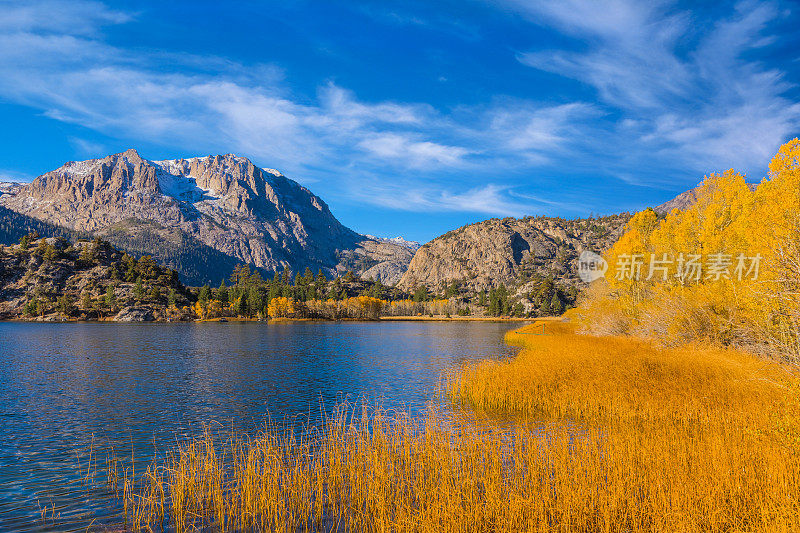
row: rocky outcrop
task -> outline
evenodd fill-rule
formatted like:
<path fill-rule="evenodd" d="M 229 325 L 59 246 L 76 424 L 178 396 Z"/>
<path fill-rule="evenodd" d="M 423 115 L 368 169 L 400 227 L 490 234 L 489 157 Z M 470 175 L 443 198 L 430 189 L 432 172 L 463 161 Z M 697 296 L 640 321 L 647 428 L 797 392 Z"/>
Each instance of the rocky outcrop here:
<path fill-rule="evenodd" d="M 369 236 L 368 240 L 361 241 L 358 247 L 352 250 L 346 250 L 340 253 L 339 262 L 340 268 L 360 273 L 360 277 L 365 280 L 381 281 L 384 285 L 392 286 L 397 284 L 406 270 L 416 251 L 419 247 L 419 243 L 397 239 L 383 239 Z"/>
<path fill-rule="evenodd" d="M 176 272 L 160 267 L 147 257 L 136 260 L 98 239 L 94 241 L 78 241 L 72 244 L 61 238 L 33 238 L 25 237 L 20 244 L 0 247 L 0 319 L 62 320 L 75 319 L 89 320 L 108 319 L 115 316 L 119 321 L 137 321 L 190 318 L 191 293 L 180 282 Z"/>
<path fill-rule="evenodd" d="M 148 322 L 155 320 L 152 309 L 146 307 L 132 306 L 123 308 L 114 318 L 114 321 L 119 322 Z"/>
<path fill-rule="evenodd" d="M 598 218 L 570 220 L 557 218 L 539 217 L 492 219 L 463 227 L 445 234 L 424 245 L 418 250 L 398 285 L 402 290 L 411 291 L 421 285 L 437 292 L 454 281 L 473 292 L 496 287 L 500 284 L 517 286 L 534 277 L 551 276 L 555 279 L 578 285 L 577 258 L 584 249 L 602 253 L 620 236 L 629 216 L 625 214 Z"/>
<path fill-rule="evenodd" d="M 697 200 L 697 189 L 695 188 L 684 192 L 672 199 L 653 208 L 659 215 L 666 215 L 675 209 L 684 210 L 694 204 Z"/>
<path fill-rule="evenodd" d="M 143 158 L 133 149 L 101 159 L 68 163 L 56 170 L 43 174 L 27 185 L 6 185 L 0 198 L 0 205 L 23 215 L 70 229 L 102 236 L 126 249 L 126 233 L 132 239 L 143 234 L 169 235 L 172 241 L 187 241 L 198 254 L 211 249 L 231 259 L 230 263 L 241 262 L 269 271 L 279 271 L 286 267 L 300 273 L 307 267 L 333 274 L 349 271 L 355 258 L 359 274 L 387 260 L 401 266 L 410 255 L 406 245 L 366 237 L 346 228 L 335 218 L 326 204 L 308 190 L 274 170 L 258 168 L 248 159 L 231 154 L 164 161 L 151 161 Z M 163 254 L 157 236 L 135 252 L 149 253 L 169 264 L 169 254 Z M 203 274 L 204 269 L 187 267 L 181 273 Z M 220 279 L 192 279 L 197 282 Z"/>

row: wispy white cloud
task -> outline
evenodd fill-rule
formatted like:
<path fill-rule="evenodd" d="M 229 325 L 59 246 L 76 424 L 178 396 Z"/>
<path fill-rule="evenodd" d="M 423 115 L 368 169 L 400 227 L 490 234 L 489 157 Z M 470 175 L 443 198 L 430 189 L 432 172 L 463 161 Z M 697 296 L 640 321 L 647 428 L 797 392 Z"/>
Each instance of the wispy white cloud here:
<path fill-rule="evenodd" d="M 506 101 L 489 112 L 488 137 L 497 143 L 491 148 L 500 153 L 511 153 L 527 158 L 529 162 L 546 163 L 551 155 L 558 155 L 563 147 L 576 145 L 582 128 L 589 119 L 600 114 L 594 106 L 584 103 L 574 103 L 555 105 L 547 107 L 533 106 L 528 102 Z"/>
<path fill-rule="evenodd" d="M 443 211 L 483 213 L 488 215 L 521 216 L 541 211 L 542 205 L 531 198 L 524 198 L 523 201 L 516 200 L 510 195 L 511 187 L 494 184 L 481 186 L 455 192 L 448 189 L 429 187 L 410 188 L 405 186 L 379 186 L 371 187 L 361 192 L 376 204 L 398 210 L 439 212 Z"/>
<path fill-rule="evenodd" d="M 585 104 L 542 104 L 521 100 L 498 100 L 489 105 L 443 111 L 419 102 L 363 101 L 354 93 L 329 81 L 321 83 L 315 100 L 293 98 L 280 69 L 270 65 L 246 66 L 221 58 L 138 50 L 134 54 L 106 43 L 99 30 L 110 25 L 128 23 L 135 18 L 90 1 L 64 2 L 49 0 L 14 8 L 0 35 L 0 97 L 39 109 L 50 118 L 90 128 L 111 137 L 129 139 L 145 138 L 149 141 L 204 153 L 237 151 L 302 178 L 307 169 L 346 169 L 350 172 L 329 171 L 336 180 L 381 180 L 398 172 L 416 176 L 419 183 L 409 185 L 409 190 L 420 190 L 432 179 L 443 185 L 423 202 L 407 195 L 404 201 L 388 203 L 364 196 L 363 201 L 424 209 L 432 201 L 442 209 L 503 214 L 526 211 L 524 202 L 502 197 L 502 189 L 494 186 L 470 190 L 469 179 L 442 184 L 454 172 L 477 173 L 489 168 L 495 172 L 550 163 L 552 155 L 568 150 L 573 141 L 574 122 L 586 119 L 592 107 Z M 79 154 L 90 156 L 100 148 L 81 139 L 71 140 Z M 57 13 L 58 22 L 42 23 L 47 10 Z M 342 183 L 345 189 L 357 189 L 360 184 Z"/>
<path fill-rule="evenodd" d="M 381 132 L 366 138 L 359 143 L 360 147 L 380 158 L 386 160 L 404 160 L 409 167 L 423 167 L 433 162 L 444 164 L 450 166 L 457 166 L 463 164 L 465 157 L 472 152 L 468 149 L 457 146 L 449 146 L 427 141 L 414 141 L 407 135 L 394 133 L 386 134 Z"/>
<path fill-rule="evenodd" d="M 130 14 L 111 9 L 101 2 L 90 0 L 74 0 L 68 3 L 61 0 L 30 0 L 23 2 L 16 2 L 4 0 L 0 3 L 2 10 L 2 17 L 0 17 L 0 32 L 24 32 L 37 31 L 42 32 L 65 33 L 73 35 L 91 35 L 96 33 L 100 27 L 109 24 L 117 24 L 126 22 L 132 19 Z"/>
<path fill-rule="evenodd" d="M 767 30 L 779 15 L 779 7 L 769 2 L 742 1 L 724 16 L 710 23 L 709 29 L 699 29 L 698 24 L 708 25 L 708 21 L 694 21 L 692 13 L 678 9 L 672 2 L 639 2 L 631 0 L 540 2 L 509 0 L 510 4 L 537 23 L 552 26 L 585 42 L 580 50 L 535 51 L 520 54 L 518 58 L 523 64 L 579 80 L 595 88 L 601 102 L 623 116 L 606 135 L 618 149 L 627 148 L 616 163 L 618 177 L 623 179 L 638 165 L 649 161 L 649 167 L 661 172 L 662 177 L 652 177 L 656 183 L 665 180 L 663 168 L 680 169 L 684 175 L 689 172 L 706 172 L 734 166 L 744 170 L 763 168 L 778 146 L 797 133 L 800 107 L 785 95 L 789 86 L 780 70 L 766 67 L 751 55 L 776 40 Z"/>
<path fill-rule="evenodd" d="M 103 144 L 76 137 L 70 137 L 69 142 L 84 156 L 90 158 L 97 158 L 107 155 L 107 148 Z"/>

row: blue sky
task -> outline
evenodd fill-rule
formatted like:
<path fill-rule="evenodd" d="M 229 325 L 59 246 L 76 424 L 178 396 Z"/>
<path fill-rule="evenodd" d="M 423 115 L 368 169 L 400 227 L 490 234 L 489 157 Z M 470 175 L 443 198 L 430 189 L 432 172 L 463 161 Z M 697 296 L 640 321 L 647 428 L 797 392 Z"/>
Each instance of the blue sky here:
<path fill-rule="evenodd" d="M 67 161 L 96 157 L 134 147 L 146 158 L 159 159 L 231 152 L 247 156 L 260 166 L 277 168 L 321 196 L 341 221 L 359 232 L 426 241 L 452 228 L 494 216 L 552 215 L 571 217 L 613 213 L 658 204 L 694 185 L 707 173 L 734 168 L 759 181 L 778 145 L 800 134 L 800 21 L 797 4 L 776 2 L 705 3 L 643 2 L 631 0 L 494 1 L 260 2 L 115 2 L 46 0 L 19 2 L 0 0 L 0 179 L 26 181 Z"/>

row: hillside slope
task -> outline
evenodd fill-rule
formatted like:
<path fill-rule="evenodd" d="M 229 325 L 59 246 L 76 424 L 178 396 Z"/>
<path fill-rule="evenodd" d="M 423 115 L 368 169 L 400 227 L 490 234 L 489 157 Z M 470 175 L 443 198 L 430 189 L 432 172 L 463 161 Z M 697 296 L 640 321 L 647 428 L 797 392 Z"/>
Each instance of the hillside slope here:
<path fill-rule="evenodd" d="M 418 250 L 398 285 L 403 290 L 412 291 L 420 285 L 437 292 L 453 281 L 460 282 L 464 288 L 473 293 L 493 288 L 501 284 L 515 286 L 535 277 L 549 276 L 556 280 L 572 285 L 578 284 L 577 259 L 582 251 L 587 250 L 601 253 L 611 246 L 621 234 L 629 215 L 621 214 L 598 218 L 567 220 L 558 218 L 538 217 L 492 219 L 459 228 L 443 235 L 424 245 Z"/>
<path fill-rule="evenodd" d="M 190 304 L 191 295 L 178 279 L 177 272 L 161 267 L 148 257 L 137 260 L 96 238 L 93 242 L 80 240 L 73 244 L 62 238 L 34 238 L 24 237 L 18 245 L 0 246 L 0 319 L 23 318 L 49 321 L 71 319 L 112 319 L 120 321 L 144 321 L 170 318 L 175 319 L 188 318 L 179 310 Z"/>
<path fill-rule="evenodd" d="M 100 159 L 69 163 L 38 177 L 30 184 L 5 184 L 0 191 L 0 206 L 34 219 L 75 231 L 101 236 L 126 250 L 152 255 L 165 264 L 176 267 L 184 278 L 195 283 L 217 282 L 231 271 L 227 267 L 242 262 L 268 272 L 289 268 L 296 273 L 308 267 L 334 275 L 353 268 L 360 274 L 385 262 L 385 268 L 374 270 L 373 275 L 386 271 L 385 284 L 396 282 L 413 253 L 407 245 L 360 235 L 339 223 L 325 203 L 307 189 L 276 171 L 257 167 L 248 159 L 231 154 L 164 161 L 152 161 L 142 158 L 134 149 Z"/>

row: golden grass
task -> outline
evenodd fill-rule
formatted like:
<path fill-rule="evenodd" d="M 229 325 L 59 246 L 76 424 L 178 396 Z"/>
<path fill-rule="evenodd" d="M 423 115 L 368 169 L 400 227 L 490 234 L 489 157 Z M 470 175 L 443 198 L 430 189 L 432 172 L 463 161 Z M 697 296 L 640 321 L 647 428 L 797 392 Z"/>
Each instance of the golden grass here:
<path fill-rule="evenodd" d="M 567 324 L 548 323 L 542 336 L 538 324 L 507 334 L 507 341 L 524 348 L 514 360 L 471 364 L 447 377 L 444 385 L 453 398 L 480 410 L 517 416 L 518 423 L 484 431 L 474 424 L 461 424 L 432 412 L 416 425 L 401 413 L 366 413 L 351 418 L 342 408 L 324 429 L 294 434 L 273 427 L 250 439 L 233 439 L 218 447 L 208 435 L 180 447 L 137 479 L 120 481 L 129 527 L 137 531 L 169 527 L 181 532 L 205 527 L 222 531 L 665 531 L 800 531 L 800 382 L 787 368 L 735 352 L 696 347 L 661 351 L 645 343 L 619 338 L 600 338 L 574 335 Z"/>
<path fill-rule="evenodd" d="M 122 482 L 127 528 L 138 531 L 159 529 L 163 525 L 181 532 L 207 528 L 222 531 L 509 531 L 519 530 L 547 531 L 561 519 L 551 516 L 541 495 L 552 492 L 553 483 L 562 477 L 553 468 L 553 464 L 572 453 L 569 439 L 563 434 L 544 447 L 540 436 L 521 428 L 506 432 L 479 432 L 474 425 L 452 424 L 431 413 L 419 427 L 402 414 L 368 413 L 351 421 L 342 410 L 319 434 L 306 433 L 299 437 L 271 427 L 252 439 L 235 439 L 218 448 L 209 434 L 177 449 L 161 464 L 154 463 L 135 484 L 127 479 Z"/>
<path fill-rule="evenodd" d="M 506 335 L 507 342 L 523 348 L 514 360 L 473 364 L 450 378 L 450 394 L 477 409 L 514 414 L 529 421 L 563 421 L 583 430 L 585 446 L 573 455 L 567 468 L 575 473 L 574 479 L 561 489 L 566 493 L 591 493 L 593 484 L 601 485 L 603 505 L 584 504 L 591 518 L 577 530 L 726 531 L 800 531 L 800 380 L 793 369 L 736 351 L 694 346 L 660 350 L 645 342 L 626 338 L 574 335 L 569 324 L 546 324 L 545 335 L 538 335 L 542 325 L 527 326 Z M 597 528 L 600 516 L 614 517 Z"/>

